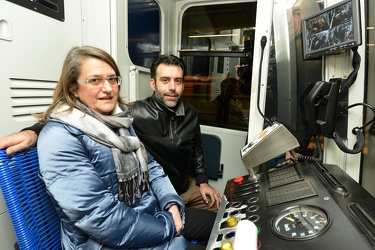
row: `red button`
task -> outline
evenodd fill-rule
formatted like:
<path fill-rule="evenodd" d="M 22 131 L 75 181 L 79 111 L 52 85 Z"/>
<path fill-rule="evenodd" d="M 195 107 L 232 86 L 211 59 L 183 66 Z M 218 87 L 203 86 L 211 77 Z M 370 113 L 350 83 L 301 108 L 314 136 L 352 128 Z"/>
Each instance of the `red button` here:
<path fill-rule="evenodd" d="M 240 177 L 238 177 L 234 179 L 234 183 L 238 184 L 242 182 L 244 179 L 242 176 Z"/>

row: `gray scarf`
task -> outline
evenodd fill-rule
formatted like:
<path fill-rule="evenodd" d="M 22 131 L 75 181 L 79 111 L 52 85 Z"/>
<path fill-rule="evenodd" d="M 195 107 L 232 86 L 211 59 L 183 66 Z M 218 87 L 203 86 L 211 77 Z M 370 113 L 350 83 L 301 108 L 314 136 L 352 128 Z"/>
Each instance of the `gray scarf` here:
<path fill-rule="evenodd" d="M 84 110 L 86 114 L 75 108 L 70 112 L 67 111 L 69 107 L 65 104 L 51 114 L 49 118 L 50 121 L 55 121 L 75 127 L 83 132 L 92 139 L 111 148 L 114 161 L 119 182 L 118 185 L 118 199 L 129 205 L 133 204 L 136 199 L 141 197 L 141 192 L 140 188 L 142 184 L 143 190 L 149 189 L 148 174 L 147 154 L 143 145 L 136 136 L 131 136 L 128 130 L 133 121 L 133 117 L 128 116 L 127 108 L 123 105 L 119 105 L 123 112 L 115 115 L 104 115 L 92 110 L 77 100 L 77 105 Z M 112 129 L 117 129 L 119 136 Z"/>

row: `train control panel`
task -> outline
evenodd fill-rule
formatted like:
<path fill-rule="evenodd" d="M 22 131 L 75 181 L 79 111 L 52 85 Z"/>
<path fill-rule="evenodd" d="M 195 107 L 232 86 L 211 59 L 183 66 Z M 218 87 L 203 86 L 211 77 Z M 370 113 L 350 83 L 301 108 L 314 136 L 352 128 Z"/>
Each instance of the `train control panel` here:
<path fill-rule="evenodd" d="M 257 180 L 251 179 L 246 176 L 241 176 L 227 181 L 223 201 L 218 212 L 213 230 L 211 234 L 207 250 L 234 249 L 232 246 L 235 239 L 238 222 L 248 220 L 254 223 L 256 227 L 256 245 L 247 249 L 333 249 L 347 250 L 359 249 L 363 250 L 370 249 L 375 249 L 375 198 L 371 195 L 339 167 L 335 165 L 325 164 L 314 162 L 302 162 L 287 165 L 260 173 Z M 249 235 L 250 240 L 253 235 Z"/>

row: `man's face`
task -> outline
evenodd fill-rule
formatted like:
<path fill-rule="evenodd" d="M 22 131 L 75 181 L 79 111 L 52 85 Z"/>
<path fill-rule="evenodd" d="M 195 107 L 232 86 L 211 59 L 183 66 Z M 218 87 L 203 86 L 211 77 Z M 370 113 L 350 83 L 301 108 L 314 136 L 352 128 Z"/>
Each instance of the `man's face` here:
<path fill-rule="evenodd" d="M 301 31 L 301 24 L 302 16 L 301 10 L 297 7 L 293 7 L 291 10 L 291 14 L 292 15 L 288 16 L 288 31 L 290 36 L 293 36 L 297 34 Z"/>
<path fill-rule="evenodd" d="M 156 98 L 162 102 L 167 106 L 171 108 L 175 107 L 179 100 L 182 93 L 184 89 L 183 76 L 183 72 L 181 68 L 177 66 L 171 65 L 161 64 L 157 67 L 156 74 L 156 81 L 153 79 L 150 80 L 150 85 L 155 93 Z"/>

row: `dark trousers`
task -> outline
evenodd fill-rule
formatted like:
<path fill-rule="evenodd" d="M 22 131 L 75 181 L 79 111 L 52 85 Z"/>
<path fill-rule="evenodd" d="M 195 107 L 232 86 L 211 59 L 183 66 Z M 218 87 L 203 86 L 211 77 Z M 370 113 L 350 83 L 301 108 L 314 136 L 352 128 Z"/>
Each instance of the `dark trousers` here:
<path fill-rule="evenodd" d="M 216 217 L 216 213 L 208 210 L 195 208 L 185 207 L 185 223 L 183 231 L 184 236 L 189 242 L 193 241 L 197 243 L 197 244 L 188 243 L 188 250 L 192 250 L 205 249 L 211 233 Z"/>

